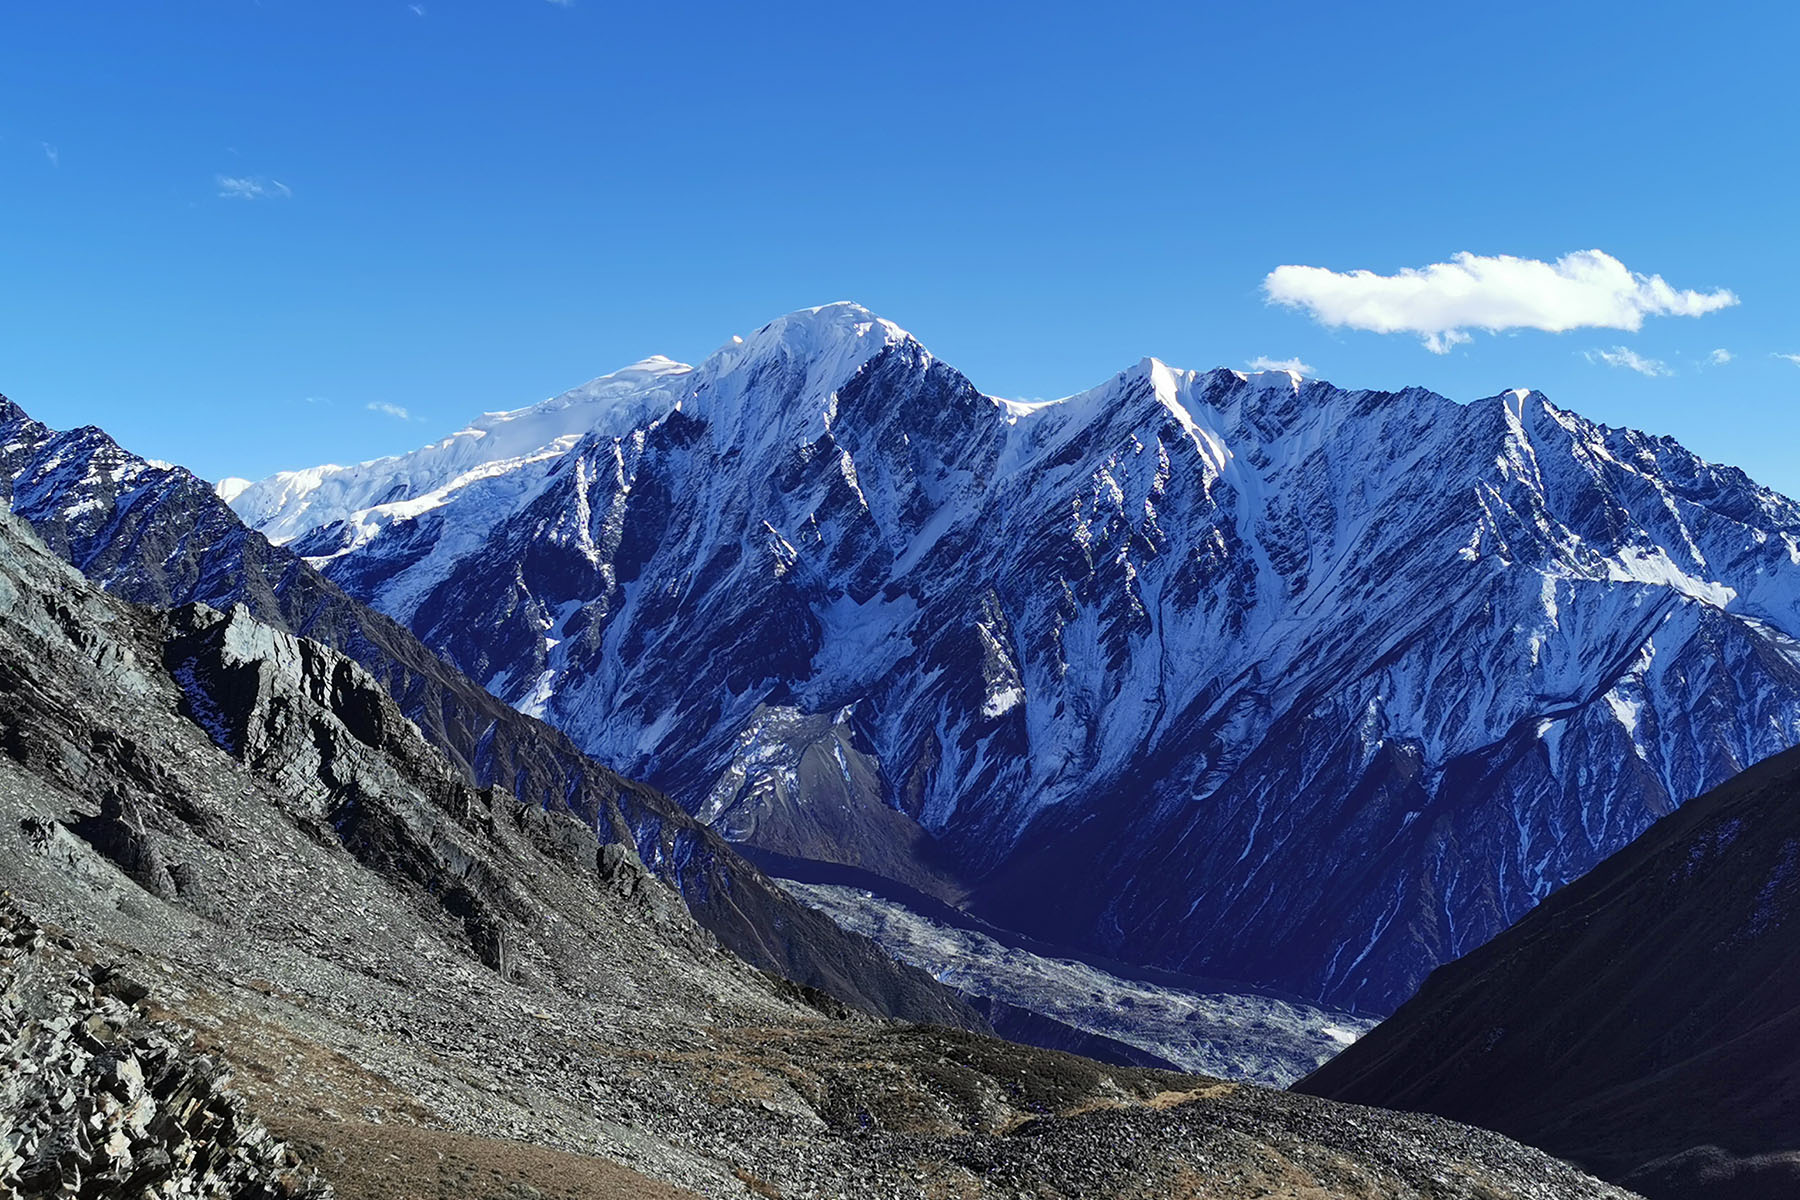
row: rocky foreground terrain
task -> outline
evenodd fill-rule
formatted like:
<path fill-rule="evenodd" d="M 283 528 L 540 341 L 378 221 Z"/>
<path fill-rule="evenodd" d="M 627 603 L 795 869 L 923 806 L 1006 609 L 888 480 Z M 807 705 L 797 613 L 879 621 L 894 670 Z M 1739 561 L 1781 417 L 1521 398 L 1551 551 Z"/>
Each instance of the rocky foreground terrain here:
<path fill-rule="evenodd" d="M 314 1172 L 301 1170 L 298 1151 L 274 1139 L 228 1086 L 230 1077 L 215 1058 L 196 1053 L 188 1039 L 149 1017 L 143 1007 L 147 989 L 109 965 L 89 961 L 66 936 L 53 941 L 0 892 L 0 1037 L 5 1038 L 4 1140 L 0 1140 L 0 1182 L 25 1195 L 222 1195 L 257 1200 L 291 1197 L 328 1200 L 333 1193 Z"/>
<path fill-rule="evenodd" d="M 8 1033 L 78 1012 L 31 979 L 129 980 L 127 1004 L 195 1065 L 220 1124 L 182 1127 L 203 1140 L 181 1162 L 244 1164 L 239 1176 L 187 1170 L 163 1194 L 250 1196 L 328 1186 L 344 1197 L 671 1196 L 1283 1196 L 1545 1198 L 1627 1196 L 1540 1153 L 1468 1127 L 1162 1071 L 1109 1066 L 966 1032 L 880 1020 L 754 969 L 721 946 L 627 844 L 602 844 L 584 823 L 476 785 L 432 747 L 364 670 L 335 652 L 256 622 L 244 609 L 135 609 L 95 590 L 11 518 L 0 519 L 0 872 L 18 909 L 14 927 L 41 929 L 7 964 Z M 0 1186 L 24 1194 L 125 1194 L 24 1173 L 42 1133 L 16 1140 Z M 13 1084 L 4 1092 L 7 1129 L 41 1126 L 44 1107 Z M 45 1060 L 16 1035 L 8 1051 L 12 1078 Z M 107 1003 L 97 1015 L 132 1038 L 137 1021 Z M 95 1091 L 58 1093 L 59 1117 Z"/>

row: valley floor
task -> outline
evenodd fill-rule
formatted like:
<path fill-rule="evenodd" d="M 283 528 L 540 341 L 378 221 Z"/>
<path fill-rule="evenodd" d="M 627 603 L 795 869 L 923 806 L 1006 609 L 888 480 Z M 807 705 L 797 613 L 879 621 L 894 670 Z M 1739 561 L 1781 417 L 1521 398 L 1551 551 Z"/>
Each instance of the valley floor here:
<path fill-rule="evenodd" d="M 1190 989 L 1125 978 L 1082 961 L 1034 953 L 975 930 L 953 927 L 863 888 L 783 880 L 783 885 L 799 898 L 826 913 L 845 928 L 869 936 L 900 959 L 969 995 L 988 998 L 1151 1054 L 1180 1069 L 1235 1080 L 1284 1087 L 1317 1068 L 1376 1024 L 1370 1018 L 1250 993 Z"/>
<path fill-rule="evenodd" d="M 343 1196 L 390 1197 L 864 1197 L 1420 1197 L 1626 1197 L 1537 1152 L 1467 1127 L 1195 1077 L 1112 1066 L 963 1033 L 816 1013 L 749 973 L 726 969 L 742 986 L 610 1000 L 505 983 L 473 961 L 458 962 L 425 945 L 406 955 L 372 941 L 352 910 L 339 927 L 295 932 L 304 945 L 271 942 L 171 912 L 161 902 L 115 893 L 89 905 L 20 877 L 19 840 L 9 835 L 3 860 L 26 908 L 53 923 L 48 951 L 81 969 L 101 962 L 149 985 L 148 1012 L 236 1067 L 235 1088 Z"/>

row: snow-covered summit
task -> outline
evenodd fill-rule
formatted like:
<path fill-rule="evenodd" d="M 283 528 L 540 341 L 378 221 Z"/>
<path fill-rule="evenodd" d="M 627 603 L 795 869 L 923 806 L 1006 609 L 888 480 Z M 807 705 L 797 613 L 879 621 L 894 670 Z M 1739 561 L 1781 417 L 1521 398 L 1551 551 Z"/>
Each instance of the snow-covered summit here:
<path fill-rule="evenodd" d="M 1526 389 L 1463 404 L 1426 390 L 1354 391 L 1287 372 L 1183 371 L 1151 357 L 1060 401 L 1020 403 L 990 397 L 891 323 L 843 303 L 781 317 L 636 401 L 637 424 L 601 423 L 451 487 L 387 497 L 372 485 L 348 518 L 274 507 L 257 523 L 294 533 L 343 588 L 400 620 L 504 699 L 561 727 L 598 758 L 659 784 L 732 836 L 778 854 L 846 863 L 970 902 L 996 923 L 1152 963 L 1376 1007 L 1396 1004 L 1433 965 L 1467 951 L 1690 795 L 1800 738 L 1800 507 L 1671 441 L 1590 423 Z"/>
<path fill-rule="evenodd" d="M 835 415 L 834 393 L 872 359 L 890 347 L 919 344 L 902 328 L 849 301 L 792 312 L 767 324 L 745 338 L 733 337 L 696 369 L 691 397 L 682 405 L 685 413 L 719 427 L 723 436 L 803 436 L 828 426 Z"/>
<path fill-rule="evenodd" d="M 398 505 L 415 511 L 421 501 L 442 495 L 472 481 L 565 452 L 581 435 L 604 427 L 623 432 L 669 409 L 676 401 L 678 383 L 693 369 L 663 356 L 653 356 L 529 407 L 484 414 L 467 427 L 419 450 L 345 466 L 332 465 L 282 472 L 255 483 L 234 479 L 221 480 L 215 490 L 244 520 L 276 542 L 285 542 L 311 529 L 364 516 L 377 508 Z"/>
<path fill-rule="evenodd" d="M 281 472 L 257 482 L 234 478 L 220 479 L 215 490 L 247 522 L 280 544 L 313 530 L 342 523 L 371 534 L 394 518 L 414 516 L 470 485 L 544 463 L 567 451 L 585 435 L 618 436 L 681 407 L 702 418 L 759 429 L 781 423 L 783 415 L 758 406 L 772 371 L 794 373 L 795 385 L 783 412 L 803 411 L 813 421 L 827 418 L 832 390 L 883 349 L 913 340 L 905 331 L 854 303 L 840 302 L 792 312 L 743 337 L 733 337 L 696 369 L 658 354 L 529 407 L 485 414 L 460 431 L 415 451 L 347 466 L 329 465 Z M 362 540 L 353 535 L 339 550 Z"/>

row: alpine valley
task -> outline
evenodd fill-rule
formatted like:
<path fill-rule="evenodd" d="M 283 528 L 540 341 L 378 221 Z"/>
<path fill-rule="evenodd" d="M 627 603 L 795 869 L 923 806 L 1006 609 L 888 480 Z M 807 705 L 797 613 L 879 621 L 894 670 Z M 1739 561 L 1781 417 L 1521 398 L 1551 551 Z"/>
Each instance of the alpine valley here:
<path fill-rule="evenodd" d="M 1239 1076 L 1293 1074 L 1367 1026 L 1288 999 L 1203 992 L 1188 980 L 1113 972 L 1020 950 L 1021 939 L 918 892 L 913 903 L 943 919 L 859 918 L 855 888 L 800 887 L 844 924 L 811 909 L 657 789 L 614 773 L 534 716 L 507 707 L 396 624 L 240 522 L 211 487 L 183 469 L 135 457 L 92 426 L 58 434 L 0 399 L 0 648 L 0 1193 L 25 1197 L 440 1200 L 620 1197 L 1217 1200 L 1325 1196 L 1372 1200 L 1631 1200 L 1630 1193 L 1495 1132 L 1169 1068 L 1133 1041 L 1152 1031 L 1184 1059 Z M 942 983 L 882 951 L 903 942 L 956 956 Z M 1239 1024 L 1231 1038 L 1208 1037 L 1195 1023 Z M 1142 1003 L 1164 1024 L 1129 1019 Z"/>
<path fill-rule="evenodd" d="M 850 303 L 791 313 L 692 367 L 653 358 L 531 408 L 488 415 L 437 443 L 401 457 L 218 485 L 237 515 L 523 713 L 544 720 L 595 760 L 661 790 L 774 873 L 946 909 L 1070 954 L 1377 1016 L 1405 1001 L 1433 967 L 1473 950 L 1687 800 L 1800 739 L 1800 506 L 1665 439 L 1598 425 L 1523 389 L 1464 404 L 1424 391 L 1349 391 L 1287 373 L 1185 372 L 1148 358 L 1080 395 L 1032 405 L 990 397 L 896 326 Z"/>

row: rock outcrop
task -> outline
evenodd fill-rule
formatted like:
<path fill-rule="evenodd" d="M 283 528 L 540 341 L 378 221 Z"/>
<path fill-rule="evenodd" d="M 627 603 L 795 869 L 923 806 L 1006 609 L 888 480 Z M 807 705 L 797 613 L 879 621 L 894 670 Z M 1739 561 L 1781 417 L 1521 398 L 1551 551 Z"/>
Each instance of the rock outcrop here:
<path fill-rule="evenodd" d="M 231 1074 L 218 1058 L 198 1052 L 183 1031 L 166 1027 L 146 1014 L 147 989 L 106 964 L 86 965 L 53 939 L 0 892 L 0 1111 L 0 1189 L 18 1197 L 216 1198 L 220 1200 L 331 1200 L 332 1189 L 302 1164 L 298 1153 L 271 1134 L 230 1085 Z"/>

